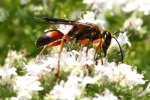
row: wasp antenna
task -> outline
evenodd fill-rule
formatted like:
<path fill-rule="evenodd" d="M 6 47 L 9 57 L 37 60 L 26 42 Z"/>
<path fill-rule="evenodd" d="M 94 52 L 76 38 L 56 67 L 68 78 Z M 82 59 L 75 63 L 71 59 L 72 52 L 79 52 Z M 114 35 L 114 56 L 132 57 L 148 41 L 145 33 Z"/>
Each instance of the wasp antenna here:
<path fill-rule="evenodd" d="M 127 31 L 125 30 L 120 30 L 115 32 L 111 35 L 118 35 L 119 33 L 123 33 Z"/>
<path fill-rule="evenodd" d="M 118 45 L 120 50 L 122 62 L 123 64 L 124 54 L 123 56 L 123 51 L 121 47 L 121 46 L 116 38 L 117 37 L 112 36 L 112 38 L 114 38 Z"/>
<path fill-rule="evenodd" d="M 55 24 L 55 21 L 57 21 L 55 18 L 51 19 L 53 18 L 46 17 L 42 17 L 41 19 L 46 22 L 51 24 Z"/>
<path fill-rule="evenodd" d="M 33 22 L 32 20 L 32 22 L 36 23 L 41 24 L 43 25 L 46 21 L 43 19 L 46 17 L 36 16 L 34 17 L 32 17 Z"/>

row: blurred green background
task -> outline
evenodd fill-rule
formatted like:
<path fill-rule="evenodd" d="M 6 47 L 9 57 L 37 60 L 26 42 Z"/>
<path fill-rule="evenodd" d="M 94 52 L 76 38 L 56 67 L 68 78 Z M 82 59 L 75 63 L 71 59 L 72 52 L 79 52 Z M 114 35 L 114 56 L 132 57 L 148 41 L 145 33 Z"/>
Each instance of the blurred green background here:
<path fill-rule="evenodd" d="M 71 1 L 73 0 L 1 0 L 0 3 L 0 64 L 2 64 L 4 63 L 4 59 L 7 55 L 8 50 L 12 49 L 15 50 L 19 51 L 21 50 L 25 50 L 27 51 L 27 55 L 26 55 L 28 58 L 33 57 L 38 53 L 39 49 L 38 50 L 35 46 L 35 42 L 38 36 L 42 35 L 45 29 L 46 29 L 50 26 L 43 23 L 38 23 L 40 22 L 36 19 L 39 17 L 39 18 L 45 16 L 53 17 L 58 18 L 62 18 L 71 19 L 72 13 L 73 12 L 79 12 L 82 10 L 84 10 L 84 5 L 83 5 L 81 0 Z M 73 5 L 75 6 L 70 6 Z"/>
<path fill-rule="evenodd" d="M 81 2 L 84 2 L 81 0 L 0 0 L 0 65 L 4 64 L 4 59 L 7 55 L 8 51 L 13 49 L 18 51 L 25 50 L 26 52 L 26 57 L 28 58 L 32 58 L 36 56 L 39 52 L 40 50 L 35 47 L 35 42 L 38 36 L 42 35 L 43 31 L 49 27 L 51 26 L 43 23 L 40 23 L 36 18 L 44 16 L 48 16 L 51 17 L 68 19 L 75 20 L 81 17 L 82 13 L 91 8 Z M 137 31 L 133 30 L 127 30 L 127 31 L 132 34 L 129 34 L 129 39 L 131 42 L 132 46 L 126 50 L 125 55 L 125 62 L 131 64 L 129 65 L 137 66 L 139 71 L 144 71 L 146 72 L 145 77 L 146 75 L 146 78 L 150 79 L 150 77 L 148 73 L 150 70 L 150 34 L 149 36 L 150 28 L 150 16 L 145 16 L 141 18 L 144 20 L 143 27 L 147 30 L 142 32 L 142 37 Z M 105 13 L 105 17 L 108 23 L 108 24 L 107 30 L 114 32 L 118 30 L 123 26 L 123 22 L 132 14 L 130 13 L 123 14 L 125 13 L 121 13 L 123 12 L 117 13 L 113 16 L 112 16 L 109 11 Z"/>

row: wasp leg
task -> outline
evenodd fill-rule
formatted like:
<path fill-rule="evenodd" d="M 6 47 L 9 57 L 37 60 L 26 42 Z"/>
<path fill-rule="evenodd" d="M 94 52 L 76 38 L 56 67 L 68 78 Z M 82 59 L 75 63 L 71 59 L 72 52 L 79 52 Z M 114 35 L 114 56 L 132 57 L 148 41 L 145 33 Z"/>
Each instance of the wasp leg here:
<path fill-rule="evenodd" d="M 58 66 L 57 64 L 57 70 L 56 75 L 59 79 L 60 75 L 60 63 L 61 55 L 64 45 L 64 39 L 62 39 L 61 42 L 60 46 L 60 50 L 58 54 L 58 64 L 57 62 Z"/>
<path fill-rule="evenodd" d="M 85 51 L 85 55 L 86 59 L 87 60 L 89 47 L 87 47 Z"/>
<path fill-rule="evenodd" d="M 101 62 L 102 66 L 103 65 L 103 61 L 101 51 L 102 46 L 103 42 L 103 39 L 100 39 L 99 42 L 98 46 L 96 48 L 94 55 L 94 60 L 96 64 L 98 63 L 96 57 L 97 52 L 100 50 Z"/>
<path fill-rule="evenodd" d="M 88 53 L 89 47 L 87 47 L 85 51 L 85 58 L 87 62 L 88 57 Z M 89 69 L 89 65 L 87 64 L 85 65 L 87 69 Z"/>
<path fill-rule="evenodd" d="M 85 66 L 87 70 L 87 74 L 90 75 L 91 75 L 92 71 L 92 67 L 90 65 L 86 64 L 85 65 Z M 88 52 L 90 47 L 88 45 L 85 52 L 86 56 L 85 54 L 86 60 L 87 62 L 88 59 Z"/>
<path fill-rule="evenodd" d="M 48 45 L 44 46 L 36 58 L 36 59 L 40 59 L 42 56 L 44 51 L 46 50 L 47 46 Z"/>

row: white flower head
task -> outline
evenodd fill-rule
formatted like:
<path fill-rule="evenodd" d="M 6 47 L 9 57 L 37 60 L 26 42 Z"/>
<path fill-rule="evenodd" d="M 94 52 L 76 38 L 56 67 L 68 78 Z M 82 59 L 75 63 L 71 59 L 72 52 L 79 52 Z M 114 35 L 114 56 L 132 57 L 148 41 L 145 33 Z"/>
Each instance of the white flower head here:
<path fill-rule="evenodd" d="M 129 40 L 127 36 L 127 32 L 123 32 L 119 33 L 119 36 L 117 37 L 117 41 L 118 41 L 121 46 L 126 45 L 127 44 L 130 48 L 131 46 L 131 42 L 130 44 Z M 116 40 L 112 39 L 111 44 L 111 45 L 116 46 L 118 46 L 117 42 L 116 41 Z"/>
<path fill-rule="evenodd" d="M 97 76 L 92 77 L 88 76 L 84 76 L 86 77 L 83 77 L 81 83 L 82 87 L 86 87 L 87 84 L 96 84 L 96 83 L 99 79 L 99 77 Z"/>
<path fill-rule="evenodd" d="M 26 91 L 20 91 L 17 95 L 17 97 L 11 97 L 11 100 L 28 100 L 32 98 L 32 95 Z"/>
<path fill-rule="evenodd" d="M 145 84 L 145 80 L 143 78 L 145 77 L 141 74 L 137 73 L 137 71 L 136 70 L 132 68 L 132 66 L 125 64 L 119 64 L 118 67 L 119 72 L 125 77 L 123 78 L 125 79 L 121 80 L 120 84 L 123 85 L 123 84 L 127 84 L 132 86 L 133 85 L 141 84 Z"/>
<path fill-rule="evenodd" d="M 81 95 L 81 89 L 79 85 L 79 81 L 81 81 L 80 78 L 73 75 L 74 76 L 70 75 L 72 76 L 69 76 L 67 81 L 66 82 L 62 81 L 61 81 L 59 85 L 55 85 L 53 89 L 50 93 L 49 96 L 50 94 L 51 99 L 56 100 L 60 99 L 61 100 L 74 100 L 79 96 Z"/>
<path fill-rule="evenodd" d="M 92 5 L 93 10 L 94 9 L 97 9 L 101 11 L 105 9 L 113 10 L 112 9 L 113 7 L 120 6 L 126 3 L 128 0 L 106 0 L 108 1 L 104 0 L 85 0 L 82 2 L 88 5 Z"/>
<path fill-rule="evenodd" d="M 141 92 L 139 96 L 144 96 L 150 93 L 150 83 L 149 83 L 144 91 Z"/>
<path fill-rule="evenodd" d="M 5 21 L 8 15 L 7 9 L 6 11 L 5 9 L 0 7 L 0 22 L 1 22 Z"/>
<path fill-rule="evenodd" d="M 134 16 L 131 17 L 125 21 L 124 26 L 125 29 L 129 29 L 140 30 L 142 26 L 143 22 L 144 21 L 140 18 L 138 18 Z"/>
<path fill-rule="evenodd" d="M 128 44 L 128 46 L 131 46 L 131 44 L 128 39 L 127 34 L 127 32 L 122 32 L 124 33 L 120 33 L 117 39 L 120 44 L 123 45 Z"/>
<path fill-rule="evenodd" d="M 20 4 L 23 5 L 27 4 L 29 1 L 30 0 L 20 0 Z"/>
<path fill-rule="evenodd" d="M 35 14 L 36 15 L 40 14 L 43 10 L 45 8 L 41 5 L 35 5 L 31 4 L 29 7 L 29 10 Z"/>
<path fill-rule="evenodd" d="M 136 11 L 140 12 L 143 12 L 144 15 L 148 15 L 150 12 L 150 1 L 148 0 L 128 0 L 128 1 L 122 9 L 123 11 L 128 13 L 129 12 L 138 12 Z"/>
<path fill-rule="evenodd" d="M 132 86 L 139 84 L 145 84 L 145 80 L 143 78 L 145 77 L 141 74 L 137 73 L 137 71 L 136 70 L 132 68 L 132 66 L 125 64 L 121 64 L 117 65 L 114 63 L 108 63 L 104 65 L 103 66 L 99 65 L 95 67 L 95 69 L 101 77 L 103 76 L 107 76 L 109 81 L 112 82 L 120 82 L 118 83 L 122 86 L 130 86 L 132 89 Z"/>
<path fill-rule="evenodd" d="M 94 23 L 96 19 L 95 18 L 95 13 L 91 11 L 87 11 L 86 14 L 83 15 L 83 19 L 80 20 L 80 22 L 87 22 Z"/>
<path fill-rule="evenodd" d="M 16 69 L 16 68 L 11 67 L 13 68 L 6 66 L 2 67 L 0 69 L 0 77 L 1 75 L 2 79 L 7 79 L 12 77 L 10 76 L 17 76 Z"/>
<path fill-rule="evenodd" d="M 5 64 L 10 64 L 14 61 L 16 60 L 25 59 L 24 56 L 25 56 L 23 52 L 18 52 L 11 50 L 10 50 L 7 55 L 7 58 L 5 60 Z"/>
<path fill-rule="evenodd" d="M 88 5 L 91 5 L 93 9 L 96 9 L 103 12 L 104 10 L 105 12 L 105 9 L 111 10 L 112 12 L 112 9 L 117 7 L 118 8 L 119 8 L 123 11 L 128 13 L 129 12 L 138 12 L 136 11 L 141 12 L 143 12 L 144 15 L 148 15 L 150 12 L 150 1 L 148 0 L 83 0 L 83 4 L 84 3 Z"/>
<path fill-rule="evenodd" d="M 37 77 L 32 76 L 28 76 L 27 75 L 23 76 L 20 76 L 16 77 L 16 85 L 15 83 L 14 88 L 17 92 L 19 94 L 16 96 L 26 98 L 31 98 L 33 93 L 36 92 L 43 90 L 43 87 L 41 87 L 41 83 L 37 80 Z"/>
<path fill-rule="evenodd" d="M 43 75 L 51 71 L 51 69 L 49 65 L 50 63 L 49 63 L 50 61 L 48 59 L 42 60 L 41 58 L 40 62 L 31 61 L 30 63 L 27 64 L 27 65 L 25 65 L 25 68 L 27 72 L 27 75 L 32 75 L 32 76 L 40 76 Z M 48 62 L 49 61 L 49 62 Z"/>
<path fill-rule="evenodd" d="M 94 12 L 90 11 L 87 11 L 83 16 L 83 18 L 79 20 L 80 22 L 87 23 L 92 23 L 97 25 L 101 28 L 107 27 L 106 26 L 106 22 L 104 18 L 103 19 L 103 15 L 99 14 L 97 16 Z"/>
<path fill-rule="evenodd" d="M 103 95 L 96 94 L 98 95 L 91 100 L 119 100 L 117 96 L 116 96 L 107 89 L 106 89 L 103 94 Z"/>
<path fill-rule="evenodd" d="M 93 1 L 95 0 L 83 0 L 83 3 L 90 5 L 95 2 Z"/>
<path fill-rule="evenodd" d="M 63 34 L 67 34 L 73 27 L 72 25 L 59 25 L 58 31 L 59 29 Z"/>

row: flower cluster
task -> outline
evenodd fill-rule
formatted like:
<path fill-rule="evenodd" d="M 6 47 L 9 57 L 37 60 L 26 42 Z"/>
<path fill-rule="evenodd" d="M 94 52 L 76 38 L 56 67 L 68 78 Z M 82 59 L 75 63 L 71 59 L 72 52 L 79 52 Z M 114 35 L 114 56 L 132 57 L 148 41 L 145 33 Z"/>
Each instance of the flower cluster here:
<path fill-rule="evenodd" d="M 59 80 L 60 81 L 57 81 L 58 77 L 54 76 L 53 73 L 55 73 L 57 69 L 57 64 L 58 54 L 57 52 L 46 56 L 44 56 L 40 59 L 34 59 L 27 63 L 28 64 L 23 64 L 22 67 L 24 67 L 25 74 L 20 76 L 17 72 L 17 68 L 15 66 L 11 67 L 3 66 L 0 70 L 0 75 L 2 78 L 1 77 L 0 81 L 4 82 L 3 78 L 4 79 L 8 81 L 8 78 L 11 78 L 11 87 L 13 87 L 11 91 L 13 91 L 16 95 L 11 94 L 13 95 L 9 98 L 12 100 L 27 100 L 38 97 L 39 96 L 38 98 L 43 98 L 46 100 L 73 100 L 77 99 L 86 100 L 119 100 L 119 98 L 124 98 L 124 93 L 129 93 L 127 92 L 132 91 L 136 88 L 136 92 L 137 92 L 136 96 L 145 96 L 150 93 L 149 92 L 149 86 L 143 91 L 141 91 L 142 86 L 139 86 L 140 85 L 144 85 L 146 81 L 144 78 L 143 74 L 139 74 L 134 67 L 131 66 L 127 64 L 117 64 L 113 62 L 109 63 L 106 59 L 103 65 L 102 65 L 100 59 L 96 65 L 93 58 L 93 56 L 95 50 L 93 48 L 89 49 L 87 55 L 86 53 L 86 49 L 88 48 L 84 48 L 79 51 L 68 51 L 64 49 L 61 56 L 61 70 L 60 72 L 61 76 Z M 121 91 L 120 89 L 121 88 L 125 88 L 126 90 Z M 47 86 L 50 86 L 46 88 L 46 84 L 52 84 Z M 41 92 L 45 94 L 40 95 Z M 9 61 L 12 63 L 12 60 Z M 8 65 L 8 61 L 6 65 Z M 64 76 L 62 75 L 67 74 Z"/>
<path fill-rule="evenodd" d="M 102 11 L 102 10 L 107 9 L 112 10 L 114 8 L 118 8 L 118 7 L 123 11 L 126 13 L 137 11 L 139 12 L 143 12 L 144 15 L 148 15 L 150 11 L 150 6 L 149 8 L 150 2 L 150 1 L 144 0 L 141 1 L 137 0 L 120 0 L 122 1 L 118 0 L 107 0 L 109 1 L 103 0 L 83 0 L 83 3 L 85 3 L 89 5 L 93 5 L 91 6 L 95 9 L 98 9 Z"/>
<path fill-rule="evenodd" d="M 104 28 L 108 27 L 108 22 L 106 18 L 109 11 L 109 16 L 115 17 L 114 18 L 115 20 L 116 16 L 120 16 L 121 14 L 124 15 L 120 18 L 123 19 L 120 23 L 122 24 L 120 28 L 122 30 L 132 30 L 136 31 L 141 34 L 138 36 L 142 37 L 145 33 L 146 29 L 144 25 L 143 24 L 143 17 L 145 16 L 149 16 L 150 12 L 150 2 L 146 0 L 138 1 L 140 0 L 106 0 L 83 0 L 83 4 L 84 3 L 92 7 L 92 9 L 96 10 L 100 13 L 97 14 L 98 18 L 97 20 L 103 20 L 104 24 L 105 25 Z M 89 12 L 90 16 L 93 16 L 90 14 Z M 117 24 L 116 22 L 115 24 Z M 101 25 L 103 25 L 102 23 Z"/>

